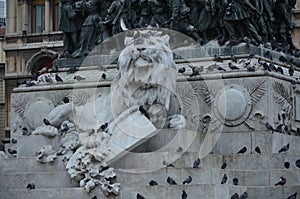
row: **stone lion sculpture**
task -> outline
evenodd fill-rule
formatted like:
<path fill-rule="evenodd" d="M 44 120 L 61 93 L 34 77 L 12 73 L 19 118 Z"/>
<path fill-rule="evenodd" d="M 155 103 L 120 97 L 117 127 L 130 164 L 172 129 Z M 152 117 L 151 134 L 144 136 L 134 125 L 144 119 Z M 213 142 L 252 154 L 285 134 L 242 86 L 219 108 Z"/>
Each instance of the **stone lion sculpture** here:
<path fill-rule="evenodd" d="M 170 127 L 175 128 L 183 127 L 185 124 L 185 119 L 178 113 L 180 112 L 179 103 L 175 96 L 177 72 L 175 64 L 173 60 L 173 55 L 169 45 L 169 36 L 157 31 L 145 30 L 135 32 L 133 37 L 125 37 L 125 47 L 120 53 L 117 66 L 118 72 L 112 83 L 111 90 L 109 95 L 102 95 L 89 101 L 84 105 L 79 107 L 75 107 L 74 122 L 79 129 L 86 131 L 93 129 L 97 129 L 104 123 L 108 123 L 112 126 L 116 125 L 116 118 L 121 117 L 127 117 L 130 113 L 124 115 L 124 111 L 132 112 L 136 110 L 142 111 L 145 116 L 153 123 L 156 128 Z M 59 110 L 59 113 L 50 113 L 49 116 L 55 115 L 66 119 L 65 114 L 69 115 L 69 111 Z M 53 121 L 58 125 L 64 121 L 58 122 L 57 116 Z"/>

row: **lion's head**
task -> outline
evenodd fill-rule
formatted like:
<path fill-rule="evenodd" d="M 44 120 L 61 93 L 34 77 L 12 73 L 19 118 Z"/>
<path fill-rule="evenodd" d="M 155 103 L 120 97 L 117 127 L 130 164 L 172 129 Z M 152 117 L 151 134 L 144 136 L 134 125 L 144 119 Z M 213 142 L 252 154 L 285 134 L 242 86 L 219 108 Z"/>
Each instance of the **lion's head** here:
<path fill-rule="evenodd" d="M 125 38 L 125 47 L 120 54 L 118 62 L 118 74 L 112 86 L 112 94 L 119 99 L 120 105 L 113 104 L 114 108 L 113 109 L 114 113 L 118 114 L 127 109 L 133 106 L 143 106 L 148 110 L 155 106 L 156 112 L 162 111 L 157 109 L 157 107 L 163 108 L 165 112 L 169 110 L 171 97 L 172 93 L 174 93 L 175 89 L 177 75 L 176 66 L 173 60 L 173 55 L 169 45 L 169 36 L 157 31 L 144 30 L 135 32 L 134 36 Z"/>

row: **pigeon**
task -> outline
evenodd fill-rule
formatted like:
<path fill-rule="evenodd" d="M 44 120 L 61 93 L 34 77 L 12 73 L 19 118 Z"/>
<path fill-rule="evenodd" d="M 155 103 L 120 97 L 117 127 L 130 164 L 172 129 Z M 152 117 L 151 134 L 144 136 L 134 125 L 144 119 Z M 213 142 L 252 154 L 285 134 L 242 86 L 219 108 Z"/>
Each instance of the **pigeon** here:
<path fill-rule="evenodd" d="M 218 65 L 216 65 L 216 68 L 217 70 L 226 72 L 226 70 L 220 66 Z"/>
<path fill-rule="evenodd" d="M 266 123 L 265 126 L 267 129 L 272 131 L 272 133 L 275 129 L 268 123 Z"/>
<path fill-rule="evenodd" d="M 58 66 L 54 66 L 56 67 L 53 67 L 47 71 L 50 73 L 54 73 L 58 72 Z"/>
<path fill-rule="evenodd" d="M 145 199 L 145 197 L 138 193 L 137 192 L 136 199 Z"/>
<path fill-rule="evenodd" d="M 286 199 L 296 199 L 297 197 L 297 192 L 295 192 L 295 193 L 287 197 L 289 198 Z"/>
<path fill-rule="evenodd" d="M 193 166 L 193 168 L 199 168 L 199 167 L 201 163 L 200 159 L 198 157 L 198 159 L 194 161 Z"/>
<path fill-rule="evenodd" d="M 28 87 L 30 87 L 34 85 L 36 85 L 31 81 L 27 81 L 29 80 L 23 82 L 23 84 L 24 84 Z M 52 79 L 51 80 L 52 82 Z M 49 81 L 50 81 L 50 80 L 49 79 Z"/>
<path fill-rule="evenodd" d="M 13 155 L 17 153 L 18 152 L 14 149 L 10 149 L 9 147 L 8 152 L 9 154 Z"/>
<path fill-rule="evenodd" d="M 253 59 L 255 56 L 255 52 L 253 52 L 249 54 L 248 59 Z"/>
<path fill-rule="evenodd" d="M 23 127 L 22 130 L 22 135 L 29 135 L 27 127 Z"/>
<path fill-rule="evenodd" d="M 226 174 L 225 173 L 221 181 L 221 184 L 225 184 L 227 182 L 228 178 Z"/>
<path fill-rule="evenodd" d="M 51 125 L 49 121 L 45 118 L 44 117 L 43 121 L 45 125 Z"/>
<path fill-rule="evenodd" d="M 63 83 L 63 81 L 61 77 L 57 74 L 55 74 L 55 79 L 58 83 L 59 82 Z"/>
<path fill-rule="evenodd" d="M 150 187 L 151 186 L 159 185 L 158 184 L 156 181 L 152 180 L 149 182 Z"/>
<path fill-rule="evenodd" d="M 272 60 L 273 60 L 273 59 L 272 55 L 270 51 L 266 51 L 268 52 L 264 53 L 264 56 L 269 59 Z"/>
<path fill-rule="evenodd" d="M 269 63 L 269 69 L 272 71 L 278 72 L 276 67 L 273 63 Z"/>
<path fill-rule="evenodd" d="M 45 76 L 45 81 L 48 83 L 52 84 L 53 83 L 53 79 L 48 75 Z"/>
<path fill-rule="evenodd" d="M 213 60 L 217 62 L 223 62 L 223 60 L 220 56 L 216 55 L 214 55 L 214 59 Z"/>
<path fill-rule="evenodd" d="M 101 131 L 105 131 L 107 129 L 108 125 L 108 123 L 105 123 L 100 126 Z"/>
<path fill-rule="evenodd" d="M 283 63 L 287 63 L 288 61 L 286 57 L 284 56 L 280 56 L 279 58 L 279 62 L 280 61 Z"/>
<path fill-rule="evenodd" d="M 239 199 L 247 199 L 248 198 L 248 194 L 246 190 L 240 197 Z"/>
<path fill-rule="evenodd" d="M 73 77 L 75 78 L 74 79 L 78 81 L 81 81 L 87 79 L 83 77 L 82 77 L 78 75 Z"/>
<path fill-rule="evenodd" d="M 90 199 L 97 199 L 97 196 L 95 196 Z"/>
<path fill-rule="evenodd" d="M 238 62 L 237 58 L 233 55 L 235 54 L 231 54 L 231 60 L 236 63 Z"/>
<path fill-rule="evenodd" d="M 226 161 L 224 161 L 221 166 L 221 169 L 224 169 L 228 166 L 227 165 Z"/>
<path fill-rule="evenodd" d="M 257 147 L 259 146 L 255 147 L 255 152 L 258 152 L 256 153 L 261 154 L 261 151 L 259 147 Z"/>
<path fill-rule="evenodd" d="M 105 73 L 104 72 L 101 76 L 102 79 L 106 79 L 107 78 Z"/>
<path fill-rule="evenodd" d="M 277 132 L 282 133 L 284 132 L 284 124 L 280 124 L 276 127 L 275 131 Z"/>
<path fill-rule="evenodd" d="M 63 103 L 67 104 L 67 103 L 71 102 L 70 101 L 68 97 L 64 97 L 63 99 Z"/>
<path fill-rule="evenodd" d="M 26 188 L 29 190 L 34 189 L 35 189 L 35 184 L 33 183 L 29 183 Z"/>
<path fill-rule="evenodd" d="M 192 178 L 193 177 L 189 176 L 183 181 L 183 185 L 188 184 L 190 184 L 192 182 Z"/>
<path fill-rule="evenodd" d="M 247 67 L 247 71 L 250 72 L 255 72 L 255 66 L 248 65 Z"/>
<path fill-rule="evenodd" d="M 283 69 L 281 67 L 277 67 L 277 72 L 281 74 L 283 74 Z"/>
<path fill-rule="evenodd" d="M 63 123 L 62 125 L 63 129 L 62 127 L 60 131 L 61 133 L 61 135 L 65 133 L 69 130 L 69 127 L 67 123 Z"/>
<path fill-rule="evenodd" d="M 298 159 L 295 163 L 296 167 L 300 168 L 300 159 Z"/>
<path fill-rule="evenodd" d="M 239 70 L 240 68 L 234 65 L 230 62 L 229 61 L 228 66 L 231 70 Z"/>
<path fill-rule="evenodd" d="M 182 193 L 181 198 L 183 199 L 187 199 L 187 194 L 184 189 L 183 191 L 182 189 Z"/>
<path fill-rule="evenodd" d="M 284 186 L 285 185 L 287 181 L 286 182 L 286 178 L 282 177 L 280 177 L 280 181 L 275 184 L 275 186 L 282 185 L 280 186 Z"/>
<path fill-rule="evenodd" d="M 203 66 L 193 66 L 188 64 L 188 65 L 192 70 L 192 74 L 189 76 L 191 77 L 195 76 L 200 75 L 201 71 L 202 72 L 204 68 Z"/>
<path fill-rule="evenodd" d="M 149 119 L 149 115 L 146 110 L 143 106 L 139 106 L 139 110 L 141 113 L 142 114 Z"/>
<path fill-rule="evenodd" d="M 289 149 L 290 144 L 288 142 L 288 144 L 282 147 L 278 152 L 278 153 L 287 152 Z"/>
<path fill-rule="evenodd" d="M 243 154 L 248 150 L 246 149 L 248 148 L 244 147 L 238 151 L 237 154 Z"/>
<path fill-rule="evenodd" d="M 16 83 L 16 87 L 19 87 L 21 84 L 18 80 Z"/>
<path fill-rule="evenodd" d="M 186 70 L 185 67 L 181 67 L 183 68 L 178 69 L 178 73 L 179 73 L 183 74 Z"/>
<path fill-rule="evenodd" d="M 236 185 L 237 186 L 239 182 L 238 178 L 233 178 L 233 185 Z"/>
<path fill-rule="evenodd" d="M 285 162 L 284 165 L 285 168 L 288 169 L 290 168 L 290 163 L 289 162 Z"/>
<path fill-rule="evenodd" d="M 168 184 L 171 185 L 177 185 L 176 181 L 170 177 L 168 177 L 167 180 Z"/>
<path fill-rule="evenodd" d="M 175 167 L 172 163 L 168 162 L 165 160 L 164 159 L 162 164 L 166 166 L 167 167 Z"/>
<path fill-rule="evenodd" d="M 71 74 L 76 72 L 77 71 L 76 67 L 72 67 L 66 71 L 67 74 Z"/>
<path fill-rule="evenodd" d="M 239 194 L 238 193 L 234 193 L 231 197 L 231 199 L 239 199 Z"/>
<path fill-rule="evenodd" d="M 11 143 L 12 142 L 14 144 L 18 143 L 17 142 L 17 140 L 16 139 L 12 139 Z"/>
<path fill-rule="evenodd" d="M 32 74 L 31 79 L 31 80 L 36 81 L 38 81 L 38 74 Z"/>
<path fill-rule="evenodd" d="M 176 150 L 176 152 L 182 152 L 183 150 L 183 149 L 180 145 Z"/>
<path fill-rule="evenodd" d="M 292 65 L 291 64 L 288 70 L 289 75 L 292 77 L 294 74 L 294 66 Z"/>

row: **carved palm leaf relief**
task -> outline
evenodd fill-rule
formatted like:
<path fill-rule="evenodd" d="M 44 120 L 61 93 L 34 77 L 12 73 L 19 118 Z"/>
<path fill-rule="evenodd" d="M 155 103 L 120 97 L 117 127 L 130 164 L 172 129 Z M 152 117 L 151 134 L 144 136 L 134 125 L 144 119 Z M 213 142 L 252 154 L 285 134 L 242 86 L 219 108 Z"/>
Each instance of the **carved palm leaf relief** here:
<path fill-rule="evenodd" d="M 215 88 L 209 89 L 207 85 L 204 83 L 202 83 L 197 85 L 197 90 L 199 94 L 202 98 L 205 103 L 210 107 L 212 107 L 213 103 L 214 103 L 215 95 L 216 92 L 213 92 L 217 89 Z"/>
<path fill-rule="evenodd" d="M 285 88 L 283 84 L 279 82 L 275 82 L 273 85 L 273 97 L 276 103 L 277 103 L 281 106 L 283 110 L 288 112 L 289 113 L 292 107 L 292 99 L 290 95 L 288 90 Z"/>
<path fill-rule="evenodd" d="M 195 89 L 189 84 L 184 84 L 180 86 L 177 86 L 176 91 L 179 96 L 181 101 L 182 101 L 183 106 L 183 110 L 187 110 L 192 108 L 195 103 L 196 101 L 197 103 L 197 93 Z"/>
<path fill-rule="evenodd" d="M 52 95 L 49 96 L 50 99 L 54 105 L 55 106 L 56 106 L 60 103 L 63 102 L 64 97 L 68 96 L 68 92 L 64 91 L 65 92 L 56 92 Z"/>
<path fill-rule="evenodd" d="M 251 98 L 251 101 L 252 105 L 257 104 L 261 99 L 264 95 L 267 90 L 267 85 L 265 84 L 266 80 L 267 79 L 261 79 L 254 84 L 252 84 L 249 86 L 248 87 L 249 94 Z"/>
<path fill-rule="evenodd" d="M 70 94 L 71 101 L 72 100 L 74 104 L 74 105 L 79 106 L 86 104 L 89 99 L 90 99 L 91 95 L 91 93 L 87 91 L 77 91 Z"/>
<path fill-rule="evenodd" d="M 23 118 L 24 116 L 24 114 L 28 101 L 27 97 L 23 96 L 19 96 L 17 97 L 13 95 L 12 98 L 12 106 L 15 110 L 15 112 L 19 114 L 19 116 Z"/>

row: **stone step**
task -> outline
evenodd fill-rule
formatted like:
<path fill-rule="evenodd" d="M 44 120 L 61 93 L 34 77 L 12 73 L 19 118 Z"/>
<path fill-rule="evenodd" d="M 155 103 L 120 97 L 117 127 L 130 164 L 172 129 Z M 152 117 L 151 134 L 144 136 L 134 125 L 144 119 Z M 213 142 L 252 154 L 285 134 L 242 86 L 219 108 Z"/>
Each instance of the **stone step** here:
<path fill-rule="evenodd" d="M 13 189 L 26 189 L 27 185 L 30 183 L 34 183 L 36 186 L 36 188 L 60 188 L 78 187 L 78 183 L 74 180 L 72 180 L 67 172 L 40 172 L 34 173 L 32 172 L 28 173 L 23 172 L 19 173 L 0 173 L 0 190 Z"/>
<path fill-rule="evenodd" d="M 62 157 L 57 157 L 57 158 L 54 162 L 50 163 L 42 164 L 37 162 L 35 158 L 26 157 L 23 157 L 19 158 L 13 158 L 1 159 L 0 164 L 0 173 L 28 172 L 49 172 L 62 171 L 66 171 L 65 166 L 62 160 Z"/>
<path fill-rule="evenodd" d="M 249 154 L 227 155 L 209 154 L 205 157 L 201 159 L 200 168 L 216 168 L 220 169 L 224 161 L 226 161 L 227 165 L 226 169 L 250 170 L 269 169 L 285 169 L 284 165 L 285 161 L 290 163 L 290 169 L 294 169 L 296 170 L 300 169 L 295 164 L 296 161 L 300 159 L 300 155 L 296 155 L 287 153 L 275 154 L 256 154 Z M 157 152 L 143 154 L 139 153 L 131 153 L 126 156 L 122 161 L 115 162 L 112 166 L 115 168 L 129 169 L 140 168 L 148 168 L 154 165 L 162 166 L 162 161 L 159 161 L 161 154 Z M 174 160 L 173 164 L 174 164 L 176 168 L 192 168 L 195 160 L 199 158 L 199 153 L 195 152 L 184 152 L 179 158 Z M 169 157 L 176 157 L 172 153 L 168 153 Z M 167 155 L 162 157 L 168 157 Z"/>
<path fill-rule="evenodd" d="M 46 188 L 48 189 L 42 188 L 37 188 L 33 190 L 22 189 L 6 190 L 0 190 L 0 193 L 1 199 L 90 199 L 96 195 L 98 199 L 102 199 L 106 198 L 103 194 L 100 189 L 94 189 L 91 193 L 87 193 L 83 188 Z M 111 195 L 110 199 L 117 198 L 112 196 Z"/>
<path fill-rule="evenodd" d="M 132 186 L 144 186 L 148 185 L 149 181 L 154 180 L 160 185 L 167 185 L 167 179 L 169 176 L 175 180 L 177 184 L 181 184 L 188 176 L 192 176 L 193 179 L 192 184 L 213 184 L 217 185 L 221 184 L 221 181 L 224 174 L 227 174 L 228 179 L 226 184 L 233 185 L 233 178 L 238 178 L 240 186 L 272 186 L 280 180 L 280 176 L 286 177 L 287 181 L 286 186 L 300 186 L 300 170 L 297 171 L 287 170 L 226 170 L 226 171 L 218 169 L 199 169 L 189 168 L 191 169 L 183 168 L 185 169 L 177 168 L 163 168 L 165 169 L 151 170 L 146 171 L 140 170 L 117 170 L 117 182 L 120 182 L 122 184 L 132 184 Z"/>
<path fill-rule="evenodd" d="M 50 138 L 40 135 L 32 135 L 28 136 L 18 136 L 16 139 L 18 140 L 17 147 L 17 156 L 20 157 L 36 157 L 35 153 L 42 147 L 43 147 L 47 145 L 52 145 L 54 149 L 59 150 L 60 142 L 61 137 L 59 136 L 53 137 L 55 138 Z"/>
<path fill-rule="evenodd" d="M 268 186 L 258 187 L 254 187 L 219 185 L 209 185 L 204 184 L 200 185 L 164 185 L 152 186 L 132 187 L 122 191 L 120 195 L 122 199 L 129 199 L 136 198 L 136 194 L 139 193 L 148 199 L 155 199 L 160 198 L 169 199 L 180 198 L 183 190 L 187 193 L 188 197 L 194 199 L 200 198 L 209 199 L 229 199 L 234 193 L 243 194 L 246 190 L 248 193 L 249 199 L 284 199 L 296 192 L 300 190 L 300 186 L 269 187 Z"/>

